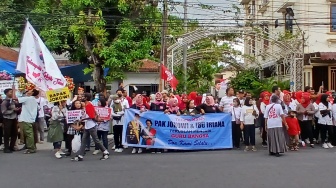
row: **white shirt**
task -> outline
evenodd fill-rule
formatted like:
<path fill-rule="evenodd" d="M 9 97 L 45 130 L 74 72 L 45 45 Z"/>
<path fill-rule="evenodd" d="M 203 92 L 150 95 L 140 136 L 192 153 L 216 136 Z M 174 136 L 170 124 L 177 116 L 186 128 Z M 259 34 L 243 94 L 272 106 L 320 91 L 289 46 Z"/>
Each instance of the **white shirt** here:
<path fill-rule="evenodd" d="M 332 110 L 332 106 L 331 103 L 328 102 L 328 109 L 322 102 L 320 103 L 319 104 L 319 116 L 318 123 L 324 125 L 333 125 L 332 116 L 333 118 L 332 114 L 334 113 L 330 112 L 330 116 L 328 115 L 324 117 L 323 118 L 320 112 L 320 111 L 329 109 Z"/>
<path fill-rule="evenodd" d="M 34 123 L 37 115 L 38 105 L 36 101 L 36 98 L 32 96 L 28 96 L 30 97 L 22 97 L 18 98 L 19 103 L 22 103 L 22 110 L 18 120 L 20 122 Z"/>
<path fill-rule="evenodd" d="M 320 114 L 319 109 L 319 105 L 315 102 L 314 101 L 313 105 L 315 109 L 316 112 L 315 115 L 316 118 L 319 118 Z M 335 117 L 335 116 L 334 115 L 334 117 Z"/>
<path fill-rule="evenodd" d="M 233 105 L 233 99 L 237 98 L 234 96 L 230 96 L 232 97 L 224 96 L 226 97 L 222 97 L 220 102 L 219 107 L 223 107 L 224 108 L 223 112 L 230 113 L 231 109 Z"/>
<path fill-rule="evenodd" d="M 247 125 L 254 125 L 254 121 L 258 116 L 259 112 L 258 108 L 254 105 L 250 106 L 246 106 L 244 105 L 241 110 L 241 112 L 240 121 Z M 255 110 L 257 114 L 257 116 L 253 116 L 252 113 L 253 115 L 253 110 Z"/>
<path fill-rule="evenodd" d="M 268 105 L 267 104 L 266 109 L 264 114 L 264 118 L 267 118 L 267 127 L 268 129 L 273 128 L 277 128 L 282 127 L 282 120 L 281 116 L 285 114 L 284 113 L 281 105 L 280 104 L 276 104 L 272 103 Z"/>
<path fill-rule="evenodd" d="M 267 105 L 263 102 L 261 102 L 260 105 L 260 109 L 262 114 L 266 113 L 265 112 L 266 108 Z"/>
<path fill-rule="evenodd" d="M 127 109 L 130 108 L 128 101 L 126 98 L 122 98 L 121 100 L 121 104 L 123 109 Z M 111 108 L 112 108 L 114 101 L 112 100 L 110 107 Z"/>
<path fill-rule="evenodd" d="M 41 97 L 37 98 L 37 99 L 35 98 L 37 103 L 39 104 L 39 118 L 41 118 L 45 116 L 44 111 L 44 106 L 48 105 L 48 104 L 47 100 Z"/>
<path fill-rule="evenodd" d="M 240 120 L 241 112 L 242 108 L 240 107 L 232 107 L 231 109 L 232 121 L 236 121 L 237 120 L 235 119 Z"/>

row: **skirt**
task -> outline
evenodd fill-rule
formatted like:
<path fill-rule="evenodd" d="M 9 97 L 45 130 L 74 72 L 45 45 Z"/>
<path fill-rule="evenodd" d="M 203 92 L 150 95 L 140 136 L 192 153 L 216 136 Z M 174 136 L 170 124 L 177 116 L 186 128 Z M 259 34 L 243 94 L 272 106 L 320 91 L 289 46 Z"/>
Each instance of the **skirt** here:
<path fill-rule="evenodd" d="M 268 148 L 269 152 L 276 153 L 283 153 L 287 151 L 286 139 L 284 134 L 284 130 L 282 127 L 278 127 L 276 128 L 270 128 L 267 130 L 267 134 Z"/>

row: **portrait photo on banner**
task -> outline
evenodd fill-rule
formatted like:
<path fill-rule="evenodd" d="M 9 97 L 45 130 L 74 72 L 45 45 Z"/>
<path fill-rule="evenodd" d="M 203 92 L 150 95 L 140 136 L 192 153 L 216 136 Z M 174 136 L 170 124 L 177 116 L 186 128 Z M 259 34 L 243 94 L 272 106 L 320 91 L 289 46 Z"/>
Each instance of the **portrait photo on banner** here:
<path fill-rule="evenodd" d="M 162 112 L 151 111 L 141 112 L 139 110 L 131 109 L 127 109 L 125 113 L 125 117 L 123 133 L 123 145 L 137 147 L 166 149 L 189 150 L 214 149 L 223 149 L 232 148 L 232 140 L 231 115 L 223 113 L 219 114 L 210 114 L 194 116 L 186 116 L 188 115 L 177 116 L 173 114 L 169 115 Z"/>

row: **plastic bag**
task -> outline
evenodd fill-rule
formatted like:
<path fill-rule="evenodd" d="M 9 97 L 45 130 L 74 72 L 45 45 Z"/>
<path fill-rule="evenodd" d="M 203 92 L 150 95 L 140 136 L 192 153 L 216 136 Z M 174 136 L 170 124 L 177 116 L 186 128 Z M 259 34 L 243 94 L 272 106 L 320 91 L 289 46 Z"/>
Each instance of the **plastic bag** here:
<path fill-rule="evenodd" d="M 80 150 L 81 144 L 81 136 L 78 134 L 76 134 L 73 139 L 72 142 L 72 150 L 75 154 L 76 153 Z"/>

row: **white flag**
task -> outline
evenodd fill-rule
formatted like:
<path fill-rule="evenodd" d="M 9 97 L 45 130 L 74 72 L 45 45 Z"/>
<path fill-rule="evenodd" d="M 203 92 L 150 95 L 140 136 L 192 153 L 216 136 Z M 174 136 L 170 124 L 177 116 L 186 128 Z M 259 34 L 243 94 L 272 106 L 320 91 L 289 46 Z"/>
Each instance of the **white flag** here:
<path fill-rule="evenodd" d="M 63 88 L 66 86 L 66 80 L 62 74 L 55 60 L 52 55 L 43 42 L 30 23 L 27 21 L 20 50 L 19 57 L 16 69 L 26 74 L 26 79 L 35 85 L 40 89 L 44 91 L 53 90 Z"/>

